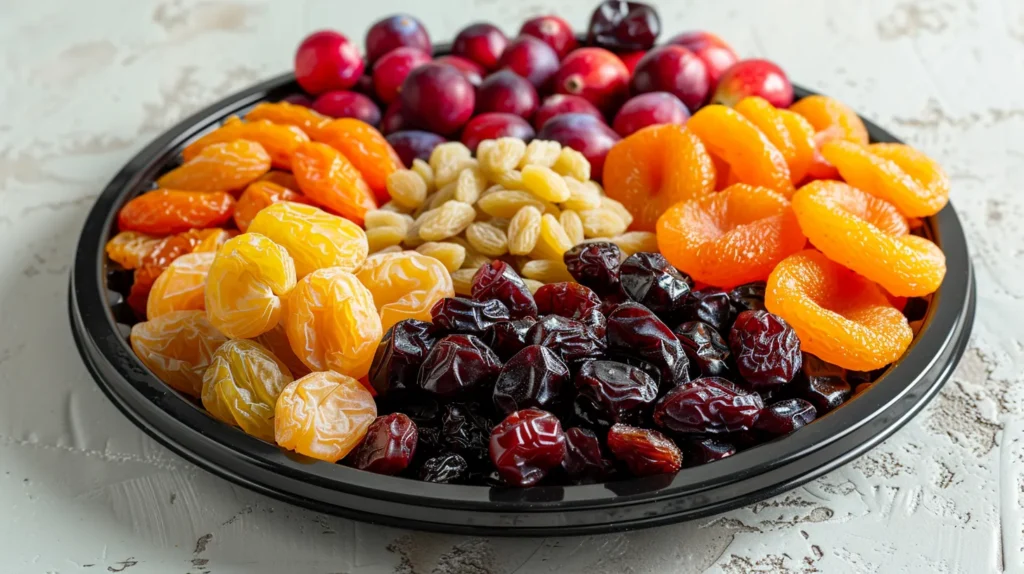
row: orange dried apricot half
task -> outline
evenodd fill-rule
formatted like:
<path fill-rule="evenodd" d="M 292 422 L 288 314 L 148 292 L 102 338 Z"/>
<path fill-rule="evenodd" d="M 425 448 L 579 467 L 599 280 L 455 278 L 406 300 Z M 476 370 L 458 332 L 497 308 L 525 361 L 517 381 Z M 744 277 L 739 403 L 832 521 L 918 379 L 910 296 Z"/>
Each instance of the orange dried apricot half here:
<path fill-rule="evenodd" d="M 373 193 L 359 171 L 343 154 L 327 144 L 312 142 L 308 142 L 298 146 L 293 155 L 293 171 L 302 192 L 315 202 L 362 226 L 365 213 L 377 207 Z"/>
<path fill-rule="evenodd" d="M 252 221 L 261 210 L 275 203 L 282 202 L 310 203 L 310 200 L 300 193 L 271 181 L 259 180 L 249 185 L 237 200 L 233 216 L 233 220 L 241 232 L 246 232 Z"/>
<path fill-rule="evenodd" d="M 791 180 L 794 184 L 802 181 L 813 158 L 813 128 L 801 117 L 787 110 L 778 110 L 764 98 L 752 96 L 741 99 L 733 108 L 756 126 L 782 154 L 789 168 Z M 801 119 L 806 123 L 799 123 Z M 806 132 L 809 127 L 810 133 Z"/>
<path fill-rule="evenodd" d="M 395 151 L 380 132 L 370 125 L 354 118 L 340 118 L 323 125 L 320 131 L 319 140 L 339 150 L 360 172 L 380 204 L 387 202 L 390 198 L 386 183 L 388 178 L 393 172 L 403 168 L 402 162 Z"/>
<path fill-rule="evenodd" d="M 211 144 L 205 147 L 192 158 L 181 165 L 158 178 L 157 185 L 162 188 L 190 191 L 232 191 L 242 189 L 268 172 L 271 166 L 271 157 L 260 144 L 249 140 L 240 139 L 229 142 Z"/>
<path fill-rule="evenodd" d="M 145 322 L 138 323 L 132 327 L 130 337 L 131 346 L 137 357 L 162 381 L 173 388 L 194 397 L 200 397 L 203 377 L 216 350 L 227 341 L 226 337 L 213 326 L 202 311 L 175 311 Z"/>
<path fill-rule="evenodd" d="M 436 302 L 455 295 L 451 278 L 445 266 L 439 260 L 411 251 L 377 254 L 367 258 L 357 277 L 370 292 L 381 318 L 382 328 L 385 332 L 394 324 L 405 319 L 417 319 L 429 322 L 431 318 L 431 309 Z"/>
<path fill-rule="evenodd" d="M 246 140 L 255 142 L 261 145 L 271 157 L 273 167 L 287 170 L 291 169 L 291 154 L 299 144 L 309 140 L 309 136 L 296 126 L 272 123 L 268 120 L 244 122 L 233 116 L 219 128 L 204 135 L 184 148 L 181 156 L 187 162 L 194 158 L 204 149 L 212 144 L 230 142 L 237 140 Z"/>
<path fill-rule="evenodd" d="M 833 127 L 838 128 L 838 136 L 842 139 L 862 145 L 867 145 L 869 141 L 868 133 L 865 125 L 859 116 L 850 108 L 841 102 L 833 98 L 820 95 L 812 95 L 801 99 L 791 105 L 788 109 L 807 119 L 817 132 L 826 131 Z"/>
<path fill-rule="evenodd" d="M 315 372 L 290 383 L 278 397 L 275 408 L 274 425 L 276 441 L 280 446 L 310 457 L 334 463 L 343 458 L 362 441 L 377 412 L 373 396 L 356 379 L 336 372 Z"/>
<path fill-rule="evenodd" d="M 263 102 L 256 105 L 251 111 L 246 114 L 245 119 L 251 122 L 266 120 L 276 124 L 296 126 L 313 139 L 318 139 L 320 127 L 330 121 L 329 117 L 322 115 L 308 107 L 282 101 L 280 102 Z"/>

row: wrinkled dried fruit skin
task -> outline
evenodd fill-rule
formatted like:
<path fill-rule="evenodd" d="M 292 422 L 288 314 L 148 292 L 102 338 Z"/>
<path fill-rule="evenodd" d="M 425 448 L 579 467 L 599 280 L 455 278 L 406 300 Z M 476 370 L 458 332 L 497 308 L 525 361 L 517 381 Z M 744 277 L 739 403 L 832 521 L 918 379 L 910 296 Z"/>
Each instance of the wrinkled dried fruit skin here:
<path fill-rule="evenodd" d="M 529 408 L 511 414 L 493 429 L 490 436 L 490 458 L 501 477 L 507 484 L 524 487 L 536 484 L 551 470 L 561 464 L 566 452 L 565 438 L 559 420 L 552 414 L 539 409 Z"/>
<path fill-rule="evenodd" d="M 633 303 L 626 303 L 619 306 L 608 315 L 607 330 L 607 341 L 609 350 L 617 355 L 636 357 L 653 365 L 660 373 L 660 389 L 664 392 L 676 385 L 688 380 L 688 360 L 679 341 L 668 327 L 649 310 L 641 305 Z"/>
<path fill-rule="evenodd" d="M 453 297 L 439 300 L 431 310 L 434 325 L 440 330 L 447 333 L 456 333 L 482 335 L 488 328 L 501 321 L 508 321 L 510 317 L 508 308 L 498 300 L 490 300 L 482 302 L 459 297 Z"/>
<path fill-rule="evenodd" d="M 510 317 L 514 319 L 521 319 L 527 317 L 537 317 L 538 311 L 534 296 L 529 290 L 525 283 L 512 267 L 502 260 L 496 260 L 481 267 L 474 276 L 472 287 L 472 297 L 478 301 L 485 301 L 495 299 L 501 302 L 508 308 Z"/>
<path fill-rule="evenodd" d="M 619 267 L 619 275 L 622 288 L 632 300 L 645 306 L 667 322 L 673 322 L 680 316 L 694 282 L 673 267 L 660 253 L 642 253 L 631 254 Z"/>
<path fill-rule="evenodd" d="M 570 274 L 581 284 L 589 288 L 602 297 L 609 296 L 617 296 L 621 294 L 619 274 L 618 270 L 622 254 L 621 249 L 615 244 L 608 242 L 591 242 L 578 245 L 571 248 L 563 255 L 564 262 Z"/>
<path fill-rule="evenodd" d="M 593 431 L 577 427 L 573 427 L 565 431 L 566 451 L 565 456 L 562 462 L 562 467 L 571 480 L 577 483 L 590 483 L 603 481 L 612 471 L 611 462 L 604 458 L 599 441 Z"/>
<path fill-rule="evenodd" d="M 123 231 L 133 231 L 157 235 L 166 235 L 180 233 L 195 229 L 215 227 L 226 223 L 234 213 L 236 202 L 230 194 L 221 191 L 201 192 L 160 189 L 139 195 L 128 202 L 118 213 L 118 228 Z"/>
<path fill-rule="evenodd" d="M 278 445 L 310 457 L 334 463 L 343 458 L 362 441 L 370 425 L 378 415 L 372 395 L 355 379 L 339 373 L 328 371 L 316 372 L 294 381 L 284 389 L 277 401 L 275 409 L 275 437 Z"/>
<path fill-rule="evenodd" d="M 210 366 L 204 375 L 201 399 L 204 407 L 217 419 L 239 427 L 248 434 L 272 443 L 275 436 L 274 424 L 275 404 L 283 389 L 293 381 L 293 376 L 287 367 L 267 349 L 255 342 L 236 338 L 221 345 L 214 355 Z"/>
<path fill-rule="evenodd" d="M 731 175 L 740 183 L 766 187 L 789 197 L 794 191 L 789 168 L 783 155 L 756 126 L 737 111 L 722 105 L 704 106 L 687 121 L 686 127 L 697 135 L 711 154 L 729 165 Z"/>
<path fill-rule="evenodd" d="M 420 366 L 437 341 L 432 324 L 414 319 L 407 319 L 398 322 L 388 329 L 378 346 L 368 375 L 370 381 L 378 395 L 383 398 L 399 396 L 414 389 Z"/>
<path fill-rule="evenodd" d="M 489 436 L 493 423 L 482 414 L 480 406 L 475 403 L 453 403 L 446 406 L 441 417 L 441 441 L 448 450 L 460 454 L 474 469 L 482 466 L 487 462 Z"/>
<path fill-rule="evenodd" d="M 566 395 L 565 390 L 569 383 L 569 370 L 556 351 L 535 344 L 524 348 L 515 355 L 503 366 L 495 384 L 492 396 L 495 409 L 501 414 L 508 415 L 516 411 L 532 407 L 550 411 L 559 411 Z"/>
<path fill-rule="evenodd" d="M 596 321 L 601 322 L 591 315 L 591 311 L 599 311 L 601 306 L 601 299 L 590 289 L 578 283 L 571 283 L 564 282 L 543 285 L 534 295 L 540 315 L 558 315 L 583 322 L 584 318 L 592 322 Z"/>
<path fill-rule="evenodd" d="M 370 424 L 363 442 L 345 459 L 355 468 L 385 475 L 397 475 L 408 467 L 415 455 L 418 439 L 417 425 L 407 415 L 400 413 L 393 413 L 379 417 Z"/>
<path fill-rule="evenodd" d="M 658 383 L 641 369 L 624 363 L 604 360 L 586 361 L 582 364 L 574 379 L 577 395 L 574 405 L 574 411 L 577 417 L 595 428 L 606 428 L 618 423 L 631 424 L 640 424 L 649 413 L 658 395 Z"/>
<path fill-rule="evenodd" d="M 737 314 L 747 310 L 765 310 L 764 300 L 765 296 L 766 283 L 762 281 L 758 281 L 737 286 L 730 290 L 728 296 L 732 303 L 733 309 Z"/>
<path fill-rule="evenodd" d="M 367 256 L 368 248 L 364 231 L 357 225 L 345 219 L 328 213 L 313 206 L 286 202 L 273 204 L 259 212 L 250 225 L 249 232 L 262 234 L 286 249 L 293 259 L 297 277 L 301 278 L 319 269 L 330 267 L 337 267 L 353 273 L 362 266 Z"/>
<path fill-rule="evenodd" d="M 800 399 L 787 399 L 773 403 L 764 408 L 755 424 L 754 429 L 778 436 L 788 434 L 812 422 L 816 417 L 816 407 L 806 400 Z"/>
<path fill-rule="evenodd" d="M 501 321 L 492 325 L 483 333 L 482 338 L 485 342 L 498 356 L 503 361 L 507 361 L 526 346 L 526 337 L 530 328 L 538 321 L 531 316 L 523 319 L 511 321 Z"/>
<path fill-rule="evenodd" d="M 215 257 L 215 253 L 205 252 L 203 253 L 191 253 L 180 256 L 161 272 L 150 291 L 146 308 L 146 317 L 152 319 L 174 311 L 205 310 L 205 288 L 207 275 Z"/>
<path fill-rule="evenodd" d="M 730 350 L 728 345 L 721 335 L 709 325 L 701 321 L 689 321 L 679 325 L 674 331 L 684 350 L 690 362 L 690 368 L 689 372 L 691 378 L 705 377 L 727 377 L 730 372 L 729 362 L 730 358 Z"/>
<path fill-rule="evenodd" d="M 269 155 L 274 168 L 291 170 L 291 154 L 300 143 L 309 141 L 309 136 L 298 127 L 273 123 L 267 120 L 244 122 L 234 118 L 227 121 L 219 128 L 207 134 L 185 147 L 182 153 L 183 161 L 188 162 L 200 154 L 202 150 L 213 144 L 226 143 L 241 139 L 259 143 Z"/>
<path fill-rule="evenodd" d="M 685 461 L 685 466 L 690 467 L 696 466 L 723 459 L 733 455 L 737 452 L 736 446 L 729 442 L 717 437 L 704 437 L 684 441 L 682 445 Z"/>
<path fill-rule="evenodd" d="M 430 393 L 447 398 L 458 397 L 485 388 L 497 378 L 502 366 L 497 356 L 477 337 L 470 335 L 448 335 L 439 341 L 428 354 L 422 363 L 417 381 L 419 388 Z"/>
<path fill-rule="evenodd" d="M 269 331 L 260 335 L 253 340 L 263 346 L 282 362 L 289 370 L 294 378 L 300 378 L 310 373 L 310 369 L 298 358 L 292 349 L 287 337 L 286 329 L 283 323 L 280 323 Z"/>
<path fill-rule="evenodd" d="M 808 401 L 814 405 L 817 415 L 821 416 L 843 404 L 851 396 L 851 386 L 848 381 L 849 373 L 844 369 L 836 365 L 828 363 L 809 353 L 803 353 L 804 367 L 793 382 L 786 390 L 791 394 Z"/>
<path fill-rule="evenodd" d="M 318 132 L 318 140 L 323 142 L 340 151 L 355 167 L 362 175 L 366 183 L 373 192 L 378 202 L 382 204 L 390 199 L 386 184 L 387 178 L 395 171 L 403 168 L 403 164 L 395 151 L 380 132 L 370 125 L 355 118 L 340 118 L 323 125 Z"/>
<path fill-rule="evenodd" d="M 279 323 L 282 310 L 282 298 L 290 292 L 296 283 L 294 264 L 286 250 L 266 237 L 255 233 L 245 233 L 229 240 L 221 247 L 208 272 L 205 294 L 205 303 L 207 314 L 212 324 L 220 331 L 232 338 L 252 338 L 270 330 Z"/>
<path fill-rule="evenodd" d="M 273 182 L 262 179 L 247 186 L 237 201 L 233 215 L 233 220 L 241 232 L 246 232 L 250 224 L 260 211 L 269 206 L 281 202 L 292 202 L 309 204 L 310 200 L 296 191 Z"/>
<path fill-rule="evenodd" d="M 203 311 L 176 311 L 147 322 L 138 323 L 132 327 L 130 338 L 132 348 L 138 358 L 162 381 L 174 389 L 194 397 L 200 397 L 202 389 L 203 377 L 217 349 L 228 339 L 212 326 Z"/>
<path fill-rule="evenodd" d="M 650 49 L 653 46 L 661 30 L 661 24 L 656 9 L 646 3 L 611 0 L 600 3 L 593 12 L 587 29 L 587 44 L 602 47 L 619 53 Z"/>
<path fill-rule="evenodd" d="M 436 259 L 413 251 L 370 255 L 356 276 L 371 293 L 381 319 L 382 326 L 385 330 L 399 321 L 406 319 L 431 320 L 433 306 L 440 301 L 455 295 L 450 275 L 442 263 Z"/>
<path fill-rule="evenodd" d="M 230 142 L 218 143 L 206 146 L 194 157 L 183 164 L 158 178 L 156 182 L 159 187 L 167 189 L 210 192 L 240 190 L 268 172 L 271 167 L 271 157 L 259 143 L 243 139 L 238 139 Z"/>
<path fill-rule="evenodd" d="M 355 167 L 346 157 L 332 147 L 322 143 L 304 143 L 297 147 L 293 155 L 293 172 L 303 193 L 315 202 L 361 226 L 366 212 L 378 208 L 373 193 L 359 171 Z"/>
<path fill-rule="evenodd" d="M 329 122 L 330 118 L 324 116 L 305 106 L 283 102 L 262 102 L 256 105 L 251 111 L 246 114 L 245 119 L 250 122 L 255 122 L 263 120 L 267 120 L 275 124 L 296 126 L 313 139 L 318 139 L 320 127 Z"/>
<path fill-rule="evenodd" d="M 614 457 L 625 464 L 633 475 L 639 477 L 675 473 L 681 468 L 683 460 L 682 453 L 673 442 L 657 431 L 616 423 L 609 431 L 607 437 L 607 444 Z"/>
<path fill-rule="evenodd" d="M 458 482 L 464 478 L 468 469 L 468 465 L 465 459 L 457 454 L 450 453 L 431 458 L 425 461 L 422 466 L 419 475 L 420 480 L 427 482 L 447 484 L 448 483 Z"/>
<path fill-rule="evenodd" d="M 544 346 L 558 353 L 565 362 L 571 365 L 578 361 L 590 358 L 597 358 L 603 355 L 606 350 L 605 341 L 590 329 L 578 321 L 554 315 L 548 315 L 537 322 L 529 331 L 526 338 L 527 344 Z"/>
<path fill-rule="evenodd" d="M 799 338 L 790 326 L 781 318 L 766 311 L 745 311 L 737 317 L 729 336 L 730 348 L 739 373 L 745 381 L 755 388 L 768 388 L 780 386 L 791 381 L 803 365 Z"/>
<path fill-rule="evenodd" d="M 311 273 L 298 282 L 288 297 L 285 326 L 293 351 L 313 371 L 332 370 L 354 378 L 365 377 L 369 371 L 375 348 L 380 340 L 383 330 L 370 293 L 354 275 L 338 268 L 326 268 Z"/>
<path fill-rule="evenodd" d="M 721 334 L 728 333 L 735 316 L 728 293 L 716 288 L 705 288 L 690 292 L 690 296 L 684 306 L 682 314 L 683 321 L 701 321 L 708 324 Z"/>
<path fill-rule="evenodd" d="M 679 433 L 714 434 L 750 430 L 756 421 L 763 407 L 762 398 L 755 393 L 747 393 L 731 382 L 720 378 L 701 378 L 674 388 L 659 401 L 654 410 L 654 421 L 658 426 Z"/>

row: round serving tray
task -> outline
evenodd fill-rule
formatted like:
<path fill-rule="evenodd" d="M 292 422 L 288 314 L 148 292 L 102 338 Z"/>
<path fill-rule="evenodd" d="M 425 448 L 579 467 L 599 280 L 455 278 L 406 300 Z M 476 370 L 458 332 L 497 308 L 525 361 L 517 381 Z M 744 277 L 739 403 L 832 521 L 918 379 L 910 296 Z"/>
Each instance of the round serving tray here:
<path fill-rule="evenodd" d="M 151 188 L 153 178 L 175 162 L 184 145 L 233 114 L 241 114 L 258 102 L 279 100 L 300 90 L 288 73 L 227 97 L 177 124 L 132 158 L 101 193 L 85 222 L 70 279 L 69 308 L 75 340 L 86 365 L 105 394 L 134 423 L 159 442 L 196 465 L 250 489 L 298 505 L 359 520 L 409 528 L 483 535 L 572 535 L 625 530 L 671 523 L 713 514 L 762 500 L 796 487 L 858 457 L 892 434 L 922 409 L 948 379 L 964 351 L 975 313 L 974 277 L 963 230 L 952 204 L 925 222 L 925 231 L 945 252 L 948 272 L 942 285 L 929 304 L 919 332 L 908 352 L 866 390 L 838 409 L 794 433 L 719 461 L 667 475 L 594 485 L 516 489 L 437 484 L 379 475 L 297 456 L 211 418 L 198 404 L 162 383 L 134 355 L 127 340 L 130 321 L 123 321 L 121 295 L 108 287 L 104 245 L 114 231 L 117 211 L 127 200 Z M 872 142 L 898 142 L 894 136 L 866 120 Z M 797 98 L 812 93 L 797 87 Z"/>

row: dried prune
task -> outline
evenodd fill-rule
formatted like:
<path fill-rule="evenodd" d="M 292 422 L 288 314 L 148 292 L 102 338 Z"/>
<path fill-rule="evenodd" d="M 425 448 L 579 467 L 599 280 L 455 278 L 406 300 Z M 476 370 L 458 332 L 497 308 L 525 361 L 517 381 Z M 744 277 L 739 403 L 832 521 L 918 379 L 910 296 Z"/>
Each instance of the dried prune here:
<path fill-rule="evenodd" d="M 612 242 L 589 242 L 572 247 L 564 253 L 563 260 L 570 274 L 581 284 L 591 289 L 601 297 L 621 295 L 621 289 L 618 270 L 622 255 L 621 249 Z"/>
<path fill-rule="evenodd" d="M 616 308 L 608 317 L 607 326 L 607 342 L 609 351 L 617 355 L 632 356 L 647 362 L 658 368 L 660 372 L 660 387 L 663 392 L 677 384 L 689 380 L 688 367 L 689 362 L 679 341 L 669 328 L 652 312 L 645 307 L 635 303 L 625 303 Z"/>
<path fill-rule="evenodd" d="M 619 277 L 623 291 L 633 300 L 647 307 L 666 322 L 674 323 L 680 315 L 690 293 L 693 283 L 689 277 L 681 273 L 674 267 L 659 253 L 639 252 L 630 256 L 619 266 Z"/>
<path fill-rule="evenodd" d="M 653 7 L 645 3 L 616 0 L 607 0 L 598 5 L 592 15 L 588 28 L 587 45 L 603 47 L 615 52 L 626 52 L 646 50 L 653 46 L 661 29 L 660 20 L 656 11 Z"/>
<path fill-rule="evenodd" d="M 508 484 L 518 486 L 530 486 L 536 484 L 552 469 L 560 465 L 565 457 L 566 448 L 565 439 L 560 422 L 554 415 L 540 409 L 528 408 L 511 414 L 495 427 L 491 433 L 489 447 L 491 460 L 503 480 Z"/>
<path fill-rule="evenodd" d="M 776 387 L 790 382 L 802 367 L 802 357 L 799 338 L 793 329 L 782 318 L 767 311 L 761 311 L 743 311 L 737 318 L 729 336 L 729 344 L 738 372 L 743 379 L 755 388 Z"/>
<path fill-rule="evenodd" d="M 482 338 L 499 357 L 502 361 L 506 361 L 527 346 L 526 337 L 529 330 L 537 321 L 534 317 L 527 317 L 522 319 L 509 321 L 501 321 L 494 324 L 485 331 Z"/>
<path fill-rule="evenodd" d="M 470 335 L 449 335 L 440 340 L 427 355 L 421 366 L 417 381 L 418 386 L 425 391 L 447 398 L 455 397 L 478 390 L 492 383 L 499 373 L 502 366 L 497 356 L 477 337 Z"/>
<path fill-rule="evenodd" d="M 502 368 L 493 391 L 493 403 L 498 412 L 504 415 L 530 407 L 535 407 L 550 411 L 557 410 L 565 397 L 564 388 L 568 383 L 570 371 L 557 352 L 542 346 L 532 345 L 524 348 L 509 360 Z"/>
<path fill-rule="evenodd" d="M 561 282 L 544 285 L 538 289 L 534 296 L 537 304 L 538 311 L 541 316 L 550 315 L 557 315 L 568 318 L 580 320 L 592 310 L 599 310 L 601 305 L 601 299 L 589 288 L 578 283 Z"/>
<path fill-rule="evenodd" d="M 428 482 L 448 484 L 447 483 L 458 482 L 464 478 L 468 469 L 468 464 L 464 458 L 457 454 L 449 453 L 430 458 L 425 461 L 420 469 L 419 476 L 420 480 Z"/>
<path fill-rule="evenodd" d="M 736 453 L 737 449 L 735 445 L 727 441 L 717 437 L 702 437 L 684 441 L 681 446 L 687 467 L 692 467 L 723 459 Z"/>
<path fill-rule="evenodd" d="M 587 312 L 581 317 L 578 320 L 583 324 L 591 329 L 597 337 L 602 339 L 606 336 L 607 326 L 607 320 L 604 314 L 597 307 Z"/>
<path fill-rule="evenodd" d="M 720 333 L 728 333 L 735 317 L 731 301 L 727 293 L 717 288 L 705 288 L 696 291 L 692 291 L 683 308 L 681 319 L 685 321 L 699 320 L 709 324 Z"/>
<path fill-rule="evenodd" d="M 658 383 L 640 368 L 614 361 L 596 360 L 583 363 L 574 379 L 577 395 L 574 406 L 576 416 L 595 428 L 607 428 L 616 423 L 637 424 L 649 413 L 658 395 Z"/>
<path fill-rule="evenodd" d="M 688 321 L 678 326 L 674 331 L 684 350 L 689 360 L 689 371 L 691 378 L 704 377 L 726 377 L 730 370 L 729 366 L 730 350 L 728 345 L 721 335 L 708 324 L 701 321 Z"/>
<path fill-rule="evenodd" d="M 602 454 L 599 441 L 592 431 L 578 427 L 574 427 L 565 431 L 566 452 L 562 462 L 562 466 L 569 478 L 576 482 L 595 482 L 603 480 L 611 471 L 611 464 Z"/>
<path fill-rule="evenodd" d="M 747 310 L 765 310 L 765 305 L 764 301 L 765 297 L 766 283 L 762 281 L 758 281 L 737 286 L 730 290 L 728 295 L 737 314 Z"/>
<path fill-rule="evenodd" d="M 379 397 L 387 397 L 392 394 L 401 394 L 415 387 L 415 383 L 421 364 L 436 342 L 432 324 L 414 319 L 401 320 L 391 327 L 378 345 L 369 373 L 369 379 Z"/>
<path fill-rule="evenodd" d="M 453 403 L 446 406 L 441 418 L 441 441 L 448 450 L 458 453 L 465 459 L 473 464 L 486 461 L 490 431 L 493 425 L 491 421 L 481 414 L 481 407 L 475 403 Z"/>
<path fill-rule="evenodd" d="M 838 407 L 850 397 L 852 389 L 847 380 L 848 374 L 846 370 L 833 364 L 827 362 L 809 353 L 802 353 L 803 367 L 795 379 L 786 390 L 791 394 L 811 402 L 814 406 L 819 417 Z"/>
<path fill-rule="evenodd" d="M 538 317 L 538 308 L 533 296 L 523 280 L 510 265 L 500 260 L 496 260 L 479 268 L 473 278 L 471 294 L 474 300 L 484 302 L 491 300 L 498 300 L 507 307 L 510 318 L 515 319 L 521 319 L 525 317 Z"/>
<path fill-rule="evenodd" d="M 774 435 L 783 435 L 788 434 L 812 422 L 816 417 L 816 411 L 814 405 L 804 399 L 788 399 L 773 403 L 764 408 L 758 418 L 753 428 Z"/>
<path fill-rule="evenodd" d="M 748 430 L 753 426 L 763 408 L 762 398 L 755 393 L 748 393 L 729 381 L 721 378 L 701 378 L 673 389 L 660 400 L 655 408 L 653 417 L 656 424 L 661 427 L 678 433 L 689 433 L 712 434 Z"/>
<path fill-rule="evenodd" d="M 500 321 L 508 321 L 510 317 L 508 308 L 499 300 L 476 301 L 460 297 L 441 299 L 431 308 L 432 321 L 436 328 L 448 334 L 463 334 L 480 335 L 489 327 Z"/>
<path fill-rule="evenodd" d="M 606 350 L 605 341 L 599 337 L 590 329 L 578 321 L 554 315 L 548 315 L 531 327 L 526 338 L 527 344 L 545 346 L 560 354 L 561 357 L 568 365 L 583 359 L 600 357 Z"/>
<path fill-rule="evenodd" d="M 607 437 L 607 445 L 614 457 L 625 464 L 632 474 L 639 477 L 675 473 L 681 468 L 683 457 L 681 452 L 674 443 L 658 431 L 621 424 L 615 424 L 609 431 Z"/>
<path fill-rule="evenodd" d="M 405 470 L 412 460 L 417 447 L 418 433 L 416 425 L 406 414 L 394 413 L 379 417 L 371 423 L 363 441 L 346 459 L 354 468 L 387 475 L 395 475 Z"/>

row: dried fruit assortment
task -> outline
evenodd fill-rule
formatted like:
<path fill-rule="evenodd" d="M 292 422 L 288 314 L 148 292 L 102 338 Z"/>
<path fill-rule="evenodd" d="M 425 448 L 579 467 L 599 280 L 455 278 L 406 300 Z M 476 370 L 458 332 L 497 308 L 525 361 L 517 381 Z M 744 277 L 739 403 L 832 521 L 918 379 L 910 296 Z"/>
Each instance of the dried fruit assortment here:
<path fill-rule="evenodd" d="M 118 212 L 116 234 L 106 245 L 111 287 L 126 297 L 117 319 L 131 324 L 130 344 L 142 363 L 170 387 L 200 401 L 213 418 L 299 454 L 371 472 L 437 482 L 519 487 L 589 483 L 661 474 L 715 461 L 798 430 L 843 404 L 907 351 L 930 295 L 941 287 L 946 259 L 920 225 L 948 203 L 949 179 L 933 159 L 903 144 L 871 143 L 861 118 L 836 99 L 815 95 L 795 101 L 785 72 L 768 60 L 741 60 L 727 43 L 708 32 L 686 32 L 655 48 L 662 24 L 655 9 L 643 3 L 609 0 L 595 9 L 582 47 L 567 22 L 553 15 L 530 19 L 512 39 L 490 24 L 472 24 L 455 36 L 452 54 L 434 57 L 427 29 L 413 16 L 395 15 L 375 23 L 367 33 L 364 60 L 357 45 L 338 32 L 320 31 L 302 41 L 295 58 L 296 79 L 306 94 L 260 104 L 185 145 L 179 161 Z"/>

